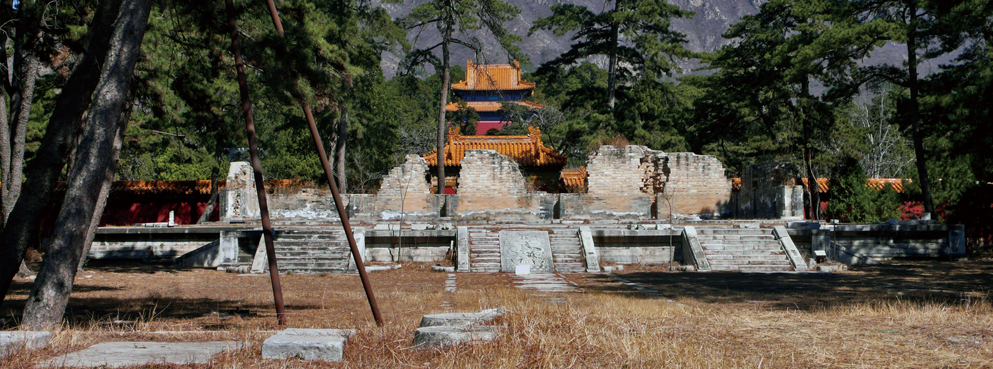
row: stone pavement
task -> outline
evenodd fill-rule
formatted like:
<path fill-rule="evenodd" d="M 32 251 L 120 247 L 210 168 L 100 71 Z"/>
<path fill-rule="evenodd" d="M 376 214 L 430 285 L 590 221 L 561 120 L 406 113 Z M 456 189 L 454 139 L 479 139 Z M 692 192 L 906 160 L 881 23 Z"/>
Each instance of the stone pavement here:
<path fill-rule="evenodd" d="M 559 274 L 551 273 L 534 273 L 532 274 L 511 275 L 512 283 L 518 288 L 528 290 L 533 290 L 539 292 L 579 292 L 575 285 Z"/>
<path fill-rule="evenodd" d="M 213 341 L 211 342 L 107 342 L 94 345 L 84 350 L 59 356 L 42 363 L 40 367 L 101 367 L 114 368 L 150 364 L 202 364 L 210 362 L 211 357 L 222 352 L 247 347 L 247 343 L 232 341 Z"/>

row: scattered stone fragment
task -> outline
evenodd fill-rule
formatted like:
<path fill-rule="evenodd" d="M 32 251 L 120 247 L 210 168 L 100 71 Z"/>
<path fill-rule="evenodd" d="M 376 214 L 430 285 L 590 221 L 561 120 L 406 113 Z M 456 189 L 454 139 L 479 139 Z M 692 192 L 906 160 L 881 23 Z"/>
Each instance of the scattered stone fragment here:
<path fill-rule="evenodd" d="M 501 306 L 500 308 L 488 309 L 473 313 L 447 313 L 426 315 L 422 317 L 420 327 L 432 327 L 436 326 L 455 327 L 463 327 L 490 323 L 496 318 L 500 316 L 506 311 Z"/>
<path fill-rule="evenodd" d="M 436 348 L 447 347 L 475 341 L 492 341 L 503 331 L 504 327 L 498 326 L 478 326 L 460 327 L 438 326 L 433 326 L 429 327 L 420 327 L 415 332 L 414 341 L 414 345 L 420 348 Z"/>
<path fill-rule="evenodd" d="M 262 356 L 266 359 L 276 359 L 297 358 L 309 361 L 319 360 L 329 362 L 340 362 L 343 358 L 344 345 L 347 341 L 347 336 L 354 334 L 354 330 L 334 329 L 309 329 L 289 328 L 263 341 Z"/>
<path fill-rule="evenodd" d="M 613 266 L 607 266 L 602 268 L 604 272 L 608 273 L 612 273 L 617 271 L 621 271 L 625 268 L 624 267 L 623 265 L 617 265 Z"/>
<path fill-rule="evenodd" d="M 369 272 L 373 272 L 393 270 L 401 268 L 402 264 L 395 264 L 393 265 L 379 265 L 365 266 L 366 271 Z"/>
<path fill-rule="evenodd" d="M 104 367 L 113 368 L 151 364 L 204 364 L 210 362 L 211 357 L 221 352 L 241 348 L 248 344 L 234 341 L 214 341 L 210 342 L 184 342 L 178 343 L 156 342 L 107 342 L 94 345 L 84 350 L 56 357 L 42 364 L 43 367 Z"/>
<path fill-rule="evenodd" d="M 445 283 L 445 288 L 443 289 L 447 292 L 455 292 L 457 288 L 456 274 L 454 274 L 454 270 L 453 269 L 453 273 L 449 273 Z"/>
<path fill-rule="evenodd" d="M 31 350 L 43 347 L 49 343 L 51 336 L 50 332 L 44 331 L 4 331 L 0 333 L 0 358 L 17 352 L 23 349 Z"/>
<path fill-rule="evenodd" d="M 432 270 L 434 271 L 443 272 L 447 272 L 451 273 L 456 271 L 454 266 L 443 266 L 439 264 L 432 266 Z"/>
<path fill-rule="evenodd" d="M 839 264 L 841 265 L 819 265 L 817 266 L 817 270 L 821 272 L 835 272 L 844 271 L 848 270 L 848 266 L 843 264 Z"/>

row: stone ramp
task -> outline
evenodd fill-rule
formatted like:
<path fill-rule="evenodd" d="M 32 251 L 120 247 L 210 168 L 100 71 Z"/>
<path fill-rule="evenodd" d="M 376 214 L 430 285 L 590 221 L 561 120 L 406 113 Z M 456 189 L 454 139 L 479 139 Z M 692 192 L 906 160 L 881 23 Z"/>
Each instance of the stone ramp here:
<path fill-rule="evenodd" d="M 735 228 L 731 225 L 725 226 L 700 226 L 696 227 L 697 236 L 712 271 L 772 272 L 791 271 L 793 267 L 781 243 L 774 234 L 772 229 L 756 228 Z"/>
<path fill-rule="evenodd" d="M 571 273 L 581 273 L 586 271 L 586 263 L 577 228 L 557 225 L 544 225 L 540 227 L 522 227 L 518 226 L 511 227 L 486 226 L 468 227 L 468 240 L 471 271 L 489 273 L 500 272 L 502 259 L 500 231 L 519 232 L 547 232 L 551 249 L 554 272 Z"/>
<path fill-rule="evenodd" d="M 280 273 L 315 274 L 356 272 L 356 268 L 346 236 L 339 225 L 337 229 L 333 227 L 280 227 L 274 230 L 274 244 Z M 263 247 L 260 240 L 260 247 Z"/>

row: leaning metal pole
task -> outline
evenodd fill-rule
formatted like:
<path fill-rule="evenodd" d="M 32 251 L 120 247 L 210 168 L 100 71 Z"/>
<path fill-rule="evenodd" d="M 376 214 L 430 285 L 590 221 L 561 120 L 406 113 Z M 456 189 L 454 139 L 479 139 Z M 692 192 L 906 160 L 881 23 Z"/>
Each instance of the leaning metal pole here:
<path fill-rule="evenodd" d="M 370 282 L 363 261 L 353 234 L 347 214 L 337 186 L 333 178 L 333 173 L 314 119 L 311 106 L 304 98 L 297 98 L 305 115 L 314 143 L 323 167 L 341 223 L 345 233 L 369 303 L 375 320 L 378 326 L 382 327 L 384 323 Z M 284 33 L 278 13 L 273 0 L 267 0 L 269 11 L 276 31 L 283 37 Z"/>
<path fill-rule="evenodd" d="M 233 0 L 225 0 L 232 42 L 232 48 L 234 53 L 241 100 L 249 144 L 251 159 L 254 175 L 254 181 L 257 192 L 269 269 L 278 322 L 280 326 L 286 325 L 285 311 L 273 240 L 273 235 L 262 174 L 260 159 L 258 153 L 258 146 L 251 103 L 240 45 L 240 40 Z"/>

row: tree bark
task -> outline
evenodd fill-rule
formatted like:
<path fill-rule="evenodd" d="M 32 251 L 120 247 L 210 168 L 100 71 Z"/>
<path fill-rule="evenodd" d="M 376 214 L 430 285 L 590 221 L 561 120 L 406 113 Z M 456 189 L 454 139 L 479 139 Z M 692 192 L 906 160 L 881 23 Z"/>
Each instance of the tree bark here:
<path fill-rule="evenodd" d="M 25 62 L 23 80 L 21 85 L 20 100 L 12 115 L 12 121 L 13 125 L 11 131 L 13 135 L 10 147 L 11 151 L 10 156 L 9 174 L 4 185 L 4 202 L 10 201 L 11 206 L 5 208 L 4 218 L 6 219 L 12 210 L 17 198 L 20 194 L 23 177 L 23 164 L 27 129 L 36 81 L 40 64 L 38 58 L 33 55 L 27 55 Z"/>
<path fill-rule="evenodd" d="M 347 194 L 346 164 L 345 159 L 346 148 L 349 120 L 349 116 L 347 107 L 342 107 L 342 119 L 338 126 L 338 131 L 336 136 L 335 155 L 338 187 L 341 194 Z"/>
<path fill-rule="evenodd" d="M 611 36 L 610 53 L 608 56 L 608 78 L 607 95 L 610 109 L 613 110 L 615 103 L 616 75 L 617 59 L 617 51 L 619 40 L 619 24 L 612 20 L 611 31 Z M 619 9 L 621 5 L 619 0 L 616 1 L 614 10 L 615 14 Z"/>
<path fill-rule="evenodd" d="M 445 141 L 445 131 L 447 127 L 446 116 L 446 106 L 448 102 L 448 98 L 450 79 L 450 49 L 451 30 L 450 26 L 445 26 L 443 33 L 442 52 L 443 50 L 442 67 L 442 84 L 437 139 L 437 170 L 436 172 L 438 180 L 437 187 L 437 194 L 442 195 L 445 193 L 446 182 L 445 177 L 445 153 L 444 149 Z M 445 24 L 451 24 L 450 22 Z"/>
<path fill-rule="evenodd" d="M 102 178 L 100 190 L 90 223 L 87 229 L 84 244 L 84 246 L 77 269 L 77 273 L 83 271 L 83 268 L 88 260 L 88 255 L 91 248 L 93 239 L 101 221 L 103 211 L 106 206 L 116 170 L 120 152 L 122 147 L 126 128 L 130 120 L 134 97 L 133 88 L 126 100 L 126 106 L 121 115 L 121 128 L 114 140 L 113 152 L 111 160 L 114 170 L 109 172 L 108 175 Z"/>
<path fill-rule="evenodd" d="M 0 303 L 5 296 L 23 258 L 32 236 L 37 233 L 44 207 L 49 203 L 52 192 L 74 146 L 84 113 L 89 107 L 93 92 L 100 80 L 101 67 L 106 59 L 112 33 L 123 0 L 101 0 L 89 28 L 88 47 L 76 65 L 57 100 L 44 137 L 38 151 L 25 172 L 26 181 L 23 188 L 23 192 L 14 206 L 10 218 L 0 235 L 0 265 Z"/>
<path fill-rule="evenodd" d="M 907 51 L 908 55 L 908 87 L 910 91 L 910 112 L 909 117 L 911 121 L 914 148 L 920 184 L 925 212 L 930 213 L 932 217 L 936 215 L 930 185 L 930 180 L 926 163 L 927 155 L 923 145 L 923 133 L 921 129 L 918 97 L 919 91 L 917 68 L 917 28 L 918 20 L 917 9 L 915 1 L 909 1 L 909 9 L 910 21 L 908 25 Z"/>
<path fill-rule="evenodd" d="M 113 176 L 117 163 L 112 161 L 116 140 L 128 123 L 121 118 L 126 106 L 135 65 L 138 59 L 142 39 L 145 33 L 152 0 L 128 0 L 122 5 L 119 19 L 115 25 L 106 62 L 103 66 L 88 121 L 75 152 L 74 165 L 70 172 L 66 193 L 44 262 L 27 299 L 22 320 L 22 328 L 33 330 L 42 329 L 60 323 L 66 306 L 84 245 L 87 230 L 93 217 L 104 178 Z"/>

